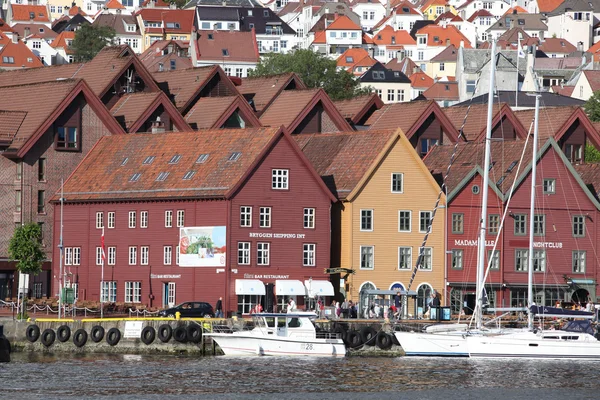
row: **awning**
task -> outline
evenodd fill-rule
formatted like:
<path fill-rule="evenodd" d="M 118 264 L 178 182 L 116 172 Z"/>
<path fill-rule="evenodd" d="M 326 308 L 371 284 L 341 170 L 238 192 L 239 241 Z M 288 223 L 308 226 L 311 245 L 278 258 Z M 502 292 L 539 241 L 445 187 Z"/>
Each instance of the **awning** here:
<path fill-rule="evenodd" d="M 334 289 L 332 284 L 330 281 L 322 280 L 305 280 L 304 283 L 309 298 L 313 298 L 316 296 L 334 296 Z"/>
<path fill-rule="evenodd" d="M 235 284 L 235 289 L 236 295 L 265 295 L 266 293 L 264 284 L 261 280 L 253 279 L 236 279 Z"/>
<path fill-rule="evenodd" d="M 276 291 L 276 295 L 281 296 L 303 296 L 306 294 L 306 290 L 304 286 L 301 281 L 297 280 L 276 280 L 275 283 Z"/>

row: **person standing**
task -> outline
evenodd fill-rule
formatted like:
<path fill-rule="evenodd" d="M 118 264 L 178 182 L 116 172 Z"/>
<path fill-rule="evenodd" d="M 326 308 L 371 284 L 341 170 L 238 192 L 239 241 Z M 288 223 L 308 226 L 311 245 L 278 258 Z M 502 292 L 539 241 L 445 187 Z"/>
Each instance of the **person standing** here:
<path fill-rule="evenodd" d="M 219 299 L 216 304 L 215 309 L 215 317 L 218 318 L 223 318 L 222 301 L 222 297 L 219 297 Z"/>
<path fill-rule="evenodd" d="M 401 308 L 401 295 L 400 290 L 397 290 L 396 294 L 394 297 L 394 307 L 395 305 L 394 316 L 398 319 L 400 319 L 400 312 L 399 312 Z"/>
<path fill-rule="evenodd" d="M 288 304 L 287 311 L 288 313 L 292 313 L 292 312 L 296 311 L 296 304 L 294 300 L 290 297 L 288 300 Z"/>

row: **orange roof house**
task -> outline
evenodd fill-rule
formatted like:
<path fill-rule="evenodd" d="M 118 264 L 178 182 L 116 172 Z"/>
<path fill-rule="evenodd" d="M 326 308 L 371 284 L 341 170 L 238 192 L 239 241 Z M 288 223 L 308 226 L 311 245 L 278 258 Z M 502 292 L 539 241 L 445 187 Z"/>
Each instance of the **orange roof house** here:
<path fill-rule="evenodd" d="M 425 73 L 423 72 L 417 72 L 412 74 L 411 74 L 409 78 L 411 81 L 411 87 L 415 88 L 416 89 L 427 89 L 434 85 L 434 80 Z"/>
<path fill-rule="evenodd" d="M 423 27 L 416 32 L 416 36 L 425 35 L 427 36 L 427 46 L 442 46 L 446 47 L 451 44 L 458 48 L 462 43 L 464 47 L 468 49 L 472 48 L 470 42 L 466 36 L 460 32 L 457 27 L 453 25 L 449 25 L 445 27 L 431 24 Z"/>
<path fill-rule="evenodd" d="M 125 7 L 117 0 L 110 0 L 106 3 L 105 3 L 104 7 L 108 9 L 123 9 L 127 8 Z"/>
<path fill-rule="evenodd" d="M 350 18 L 345 15 L 341 15 L 330 24 L 326 29 L 327 30 L 357 30 L 362 31 L 362 28 L 353 22 Z"/>
<path fill-rule="evenodd" d="M 337 60 L 337 65 L 339 68 L 343 68 L 352 73 L 356 75 L 362 75 L 363 72 L 362 69 L 357 67 L 363 67 L 367 68 L 373 65 L 378 61 L 372 58 L 366 50 L 362 48 L 350 48 L 345 51 Z"/>
<path fill-rule="evenodd" d="M 16 43 L 3 34 L 0 34 L 0 43 L 2 46 L 0 50 L 0 68 L 8 70 L 28 68 L 43 67 L 43 64 L 37 56 L 19 39 Z M 13 84 L 19 82 L 12 82 Z"/>
<path fill-rule="evenodd" d="M 48 10 L 46 6 L 38 5 L 32 5 L 10 4 L 7 13 L 8 20 L 11 25 L 19 22 L 23 22 L 44 24 L 50 27 L 50 18 L 48 14 Z"/>
<path fill-rule="evenodd" d="M 388 25 L 373 35 L 373 41 L 376 45 L 380 46 L 384 45 L 390 47 L 388 46 L 392 46 L 415 45 L 416 41 L 410 35 L 408 31 L 400 29 L 396 31 L 392 26 Z"/>
<path fill-rule="evenodd" d="M 63 31 L 53 40 L 50 46 L 56 49 L 64 49 L 65 53 L 70 54 L 74 52 L 70 49 L 70 46 L 75 37 L 75 31 Z"/>

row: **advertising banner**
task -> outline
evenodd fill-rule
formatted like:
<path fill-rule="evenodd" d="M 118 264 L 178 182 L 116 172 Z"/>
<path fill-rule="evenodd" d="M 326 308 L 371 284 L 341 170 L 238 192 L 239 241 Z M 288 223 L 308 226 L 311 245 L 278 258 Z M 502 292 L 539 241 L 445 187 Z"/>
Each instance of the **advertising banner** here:
<path fill-rule="evenodd" d="M 217 226 L 215 227 L 184 227 L 180 229 L 179 254 L 179 267 L 221 267 L 226 265 L 226 226 Z"/>

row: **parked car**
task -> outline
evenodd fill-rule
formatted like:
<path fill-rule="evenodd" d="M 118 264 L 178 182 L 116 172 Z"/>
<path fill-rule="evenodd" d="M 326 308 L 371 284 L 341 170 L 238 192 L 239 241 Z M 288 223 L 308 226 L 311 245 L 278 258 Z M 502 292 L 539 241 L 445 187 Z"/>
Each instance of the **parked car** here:
<path fill-rule="evenodd" d="M 215 317 L 214 311 L 212 305 L 206 302 L 184 302 L 174 307 L 166 309 L 159 311 L 158 315 L 162 317 L 175 317 L 176 312 L 180 312 L 182 317 L 198 317 L 202 318 L 207 317 Z"/>

